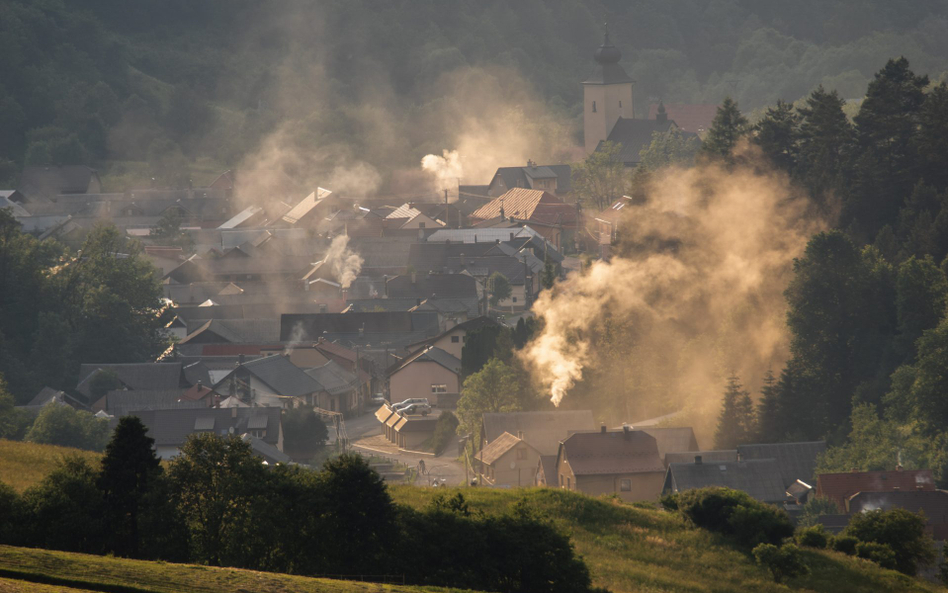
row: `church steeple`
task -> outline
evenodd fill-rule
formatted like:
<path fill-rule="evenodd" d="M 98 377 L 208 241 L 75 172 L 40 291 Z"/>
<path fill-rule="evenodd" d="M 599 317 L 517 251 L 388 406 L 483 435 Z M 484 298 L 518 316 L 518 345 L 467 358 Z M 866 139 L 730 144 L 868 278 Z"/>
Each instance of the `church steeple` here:
<path fill-rule="evenodd" d="M 584 125 L 585 147 L 587 154 L 593 152 L 601 141 L 607 140 L 610 133 L 619 119 L 624 118 L 632 119 L 634 113 L 632 91 L 633 81 L 619 63 L 622 57 L 620 50 L 613 43 L 609 35 L 608 24 L 604 24 L 602 45 L 594 52 L 595 70 L 584 82 Z"/>

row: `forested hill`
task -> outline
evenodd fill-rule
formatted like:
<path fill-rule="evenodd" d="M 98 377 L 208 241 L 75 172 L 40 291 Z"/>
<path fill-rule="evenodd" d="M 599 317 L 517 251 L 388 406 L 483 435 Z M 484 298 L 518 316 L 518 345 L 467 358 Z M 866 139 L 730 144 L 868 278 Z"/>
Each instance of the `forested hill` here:
<path fill-rule="evenodd" d="M 23 163 L 87 162 L 107 170 L 116 160 L 149 163 L 148 174 L 169 185 L 183 182 L 177 170 L 182 162 L 204 162 L 209 170 L 232 165 L 282 123 L 294 121 L 312 147 L 331 145 L 372 162 L 395 153 L 408 164 L 422 154 L 450 146 L 453 121 L 467 106 L 446 110 L 443 75 L 473 67 L 494 66 L 476 85 L 521 104 L 523 86 L 560 120 L 577 122 L 582 81 L 606 20 L 636 85 L 637 111 L 643 115 L 649 101 L 718 103 L 726 94 L 736 98 L 746 113 L 781 99 L 795 101 L 821 83 L 846 98 L 861 97 L 873 72 L 890 57 L 906 55 L 916 70 L 938 79 L 948 54 L 948 3 L 944 0 L 893 3 L 886 0 L 646 0 L 635 2 L 600 0 L 489 0 L 428 1 L 181 0 L 5 0 L 0 7 L 0 185 L 11 185 Z M 442 120 L 418 122 L 418 114 L 446 113 Z M 401 145 L 385 144 L 381 155 L 379 135 L 400 138 Z"/>

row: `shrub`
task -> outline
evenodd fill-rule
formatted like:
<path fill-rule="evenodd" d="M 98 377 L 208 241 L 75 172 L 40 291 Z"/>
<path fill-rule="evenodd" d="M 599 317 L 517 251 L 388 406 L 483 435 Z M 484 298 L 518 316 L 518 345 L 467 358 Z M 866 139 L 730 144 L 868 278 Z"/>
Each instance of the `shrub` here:
<path fill-rule="evenodd" d="M 19 496 L 15 490 L 7 484 L 0 482 L 0 544 L 14 544 L 18 530 L 18 526 L 20 519 L 20 509 L 21 505 Z"/>
<path fill-rule="evenodd" d="M 822 549 L 826 549 L 828 542 L 828 538 L 823 525 L 815 525 L 799 529 L 796 536 L 797 544 L 801 546 Z"/>
<path fill-rule="evenodd" d="M 109 439 L 110 434 L 109 423 L 106 419 L 97 418 L 89 412 L 76 410 L 68 406 L 48 404 L 40 412 L 26 436 L 26 441 L 43 444 L 49 444 L 95 451 L 102 451 Z"/>
<path fill-rule="evenodd" d="M 877 563 L 884 568 L 893 569 L 897 569 L 897 564 L 895 552 L 889 545 L 872 542 L 860 542 L 855 545 L 856 555 L 860 558 L 870 560 Z"/>
<path fill-rule="evenodd" d="M 888 511 L 877 510 L 855 514 L 843 534 L 852 536 L 863 542 L 871 542 L 888 545 L 895 555 L 896 570 L 909 575 L 915 575 L 919 566 L 930 565 L 936 558 L 933 540 L 925 533 L 925 521 L 923 517 L 903 509 L 895 509 Z"/>
<path fill-rule="evenodd" d="M 837 504 L 828 498 L 814 496 L 808 499 L 808 501 L 804 504 L 797 523 L 802 527 L 810 527 L 818 524 L 819 517 L 823 515 L 835 515 L 841 512 Z"/>
<path fill-rule="evenodd" d="M 857 538 L 845 535 L 840 535 L 832 538 L 832 549 L 839 552 L 852 556 L 856 554 L 856 545 L 860 542 Z"/>
<path fill-rule="evenodd" d="M 775 582 L 780 583 L 787 579 L 807 574 L 809 573 L 809 567 L 805 564 L 800 550 L 794 544 L 787 544 L 781 547 L 766 543 L 762 543 L 753 548 L 753 554 L 758 564 L 770 571 Z"/>
<path fill-rule="evenodd" d="M 430 442 L 432 450 L 435 454 L 440 455 L 451 442 L 456 438 L 456 433 L 459 422 L 456 416 L 452 413 L 448 411 L 444 411 L 439 417 L 436 423 Z"/>
<path fill-rule="evenodd" d="M 761 543 L 780 544 L 784 538 L 791 537 L 794 530 L 789 518 L 784 511 L 758 501 L 743 492 L 724 488 L 702 488 L 679 493 L 677 503 L 679 510 L 697 526 L 732 537 L 740 545 L 750 549 Z"/>

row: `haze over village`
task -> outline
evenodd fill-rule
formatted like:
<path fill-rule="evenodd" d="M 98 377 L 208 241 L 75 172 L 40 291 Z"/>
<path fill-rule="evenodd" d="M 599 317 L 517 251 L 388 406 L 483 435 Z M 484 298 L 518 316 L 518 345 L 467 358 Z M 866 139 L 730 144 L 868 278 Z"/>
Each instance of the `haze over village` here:
<path fill-rule="evenodd" d="M 936 591 L 948 581 L 948 183 L 948 3 L 830 2 L 752 7 L 740 1 L 669 6 L 566 0 L 527 7 L 472 0 L 448 6 L 251 1 L 94 6 L 12 0 L 0 14 L 0 103 L 0 591 L 247 591 L 453 590 L 500 591 Z M 227 579 L 205 581 L 204 566 L 223 567 Z"/>

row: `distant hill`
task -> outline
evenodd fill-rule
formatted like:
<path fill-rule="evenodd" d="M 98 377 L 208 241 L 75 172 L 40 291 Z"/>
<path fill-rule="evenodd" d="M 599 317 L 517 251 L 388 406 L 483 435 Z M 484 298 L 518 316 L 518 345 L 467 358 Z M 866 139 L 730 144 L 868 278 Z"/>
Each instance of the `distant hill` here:
<path fill-rule="evenodd" d="M 409 2 L 310 2 L 302 0 L 143 0 L 131 3 L 114 0 L 8 0 L 0 10 L 0 186 L 13 184 L 22 164 L 93 164 L 104 171 L 107 189 L 144 183 L 177 186 L 206 183 L 211 172 L 234 166 L 278 128 L 285 132 L 276 143 L 312 151 L 294 166 L 323 178 L 354 160 L 384 168 L 417 164 L 423 154 L 457 146 L 460 135 L 511 129 L 486 120 L 523 117 L 518 128 L 528 135 L 547 133 L 525 127 L 545 113 L 566 127 L 579 128 L 581 82 L 589 73 L 605 20 L 635 85 L 636 114 L 645 118 L 651 102 L 715 104 L 731 94 L 747 113 L 781 99 L 794 101 L 821 83 L 848 98 L 860 98 L 870 77 L 891 57 L 906 55 L 917 71 L 939 77 L 948 58 L 946 0 L 892 3 L 885 0 L 716 1 L 610 2 L 599 0 Z M 468 130 L 468 116 L 483 122 Z"/>

